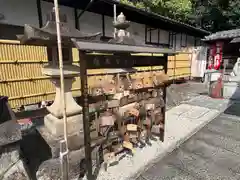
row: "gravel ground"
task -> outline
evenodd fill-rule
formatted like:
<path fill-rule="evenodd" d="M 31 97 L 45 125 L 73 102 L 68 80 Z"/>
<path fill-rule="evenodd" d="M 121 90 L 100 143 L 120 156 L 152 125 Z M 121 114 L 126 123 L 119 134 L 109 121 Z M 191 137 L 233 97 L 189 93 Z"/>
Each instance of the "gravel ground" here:
<path fill-rule="evenodd" d="M 240 108 L 240 104 L 235 103 L 229 107 L 226 111 L 216 118 L 177 149 L 167 156 L 153 165 L 153 166 L 141 174 L 137 179 L 138 180 L 201 180 L 240 180 L 240 140 L 239 136 L 240 126 L 240 120 L 239 113 L 235 110 Z"/>
<path fill-rule="evenodd" d="M 187 82 L 189 83 L 178 84 L 174 84 L 168 87 L 167 92 L 167 110 L 171 109 L 171 108 L 176 106 L 189 100 L 193 98 L 202 94 L 206 94 L 207 92 L 206 86 L 202 83 L 192 82 Z"/>

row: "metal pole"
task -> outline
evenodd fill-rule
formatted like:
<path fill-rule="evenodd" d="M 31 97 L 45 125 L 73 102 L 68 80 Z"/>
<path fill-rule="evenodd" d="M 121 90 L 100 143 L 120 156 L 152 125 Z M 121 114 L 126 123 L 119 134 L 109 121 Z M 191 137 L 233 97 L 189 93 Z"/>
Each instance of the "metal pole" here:
<path fill-rule="evenodd" d="M 64 125 L 64 132 L 65 150 L 67 151 L 63 152 L 60 152 L 61 165 L 62 175 L 62 180 L 68 180 L 68 171 L 69 173 L 68 166 L 68 146 L 67 127 L 66 105 L 66 101 L 64 83 L 63 62 L 62 47 L 61 41 L 60 22 L 59 13 L 58 0 L 54 0 L 55 17 L 56 21 L 57 39 L 58 48 L 59 62 L 60 77 L 61 89 L 62 103 L 61 101 L 63 117 Z M 60 142 L 61 150 L 63 146 L 63 145 L 64 141 Z"/>
<path fill-rule="evenodd" d="M 116 5 L 115 3 L 113 7 L 114 9 L 114 23 L 116 23 L 116 15 L 117 17 L 116 12 Z M 114 28 L 114 39 L 116 36 L 116 28 Z"/>

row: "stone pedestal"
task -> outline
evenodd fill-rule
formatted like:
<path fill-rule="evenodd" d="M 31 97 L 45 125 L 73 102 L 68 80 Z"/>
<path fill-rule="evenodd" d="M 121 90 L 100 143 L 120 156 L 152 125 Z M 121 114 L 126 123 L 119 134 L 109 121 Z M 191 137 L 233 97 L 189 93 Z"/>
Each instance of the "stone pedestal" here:
<path fill-rule="evenodd" d="M 43 74 L 51 77 L 51 82 L 55 85 L 56 89 L 56 93 L 55 98 L 53 104 L 49 107 L 47 107 L 49 114 L 44 117 L 44 127 L 38 129 L 40 133 L 52 150 L 52 157 L 59 155 L 59 141 L 64 138 L 64 124 L 62 106 L 61 86 L 60 77 L 60 71 L 58 66 L 53 64 L 49 64 L 43 68 Z M 75 150 L 79 148 L 83 145 L 83 128 L 82 111 L 82 107 L 77 104 L 74 99 L 71 92 L 72 84 L 75 79 L 74 77 L 79 75 L 79 67 L 69 64 L 64 64 L 64 68 L 63 71 L 65 79 L 64 80 L 64 91 L 66 107 L 67 123 L 67 127 L 69 143 L 69 147 L 67 147 L 71 150 Z"/>
<path fill-rule="evenodd" d="M 47 109 L 50 113 L 44 119 L 44 123 L 49 132 L 54 136 L 58 137 L 64 135 L 64 125 L 62 107 L 61 102 L 62 100 L 60 86 L 60 79 L 59 79 L 54 78 L 51 80 L 56 87 L 56 94 L 54 102 L 50 107 L 47 107 Z M 73 78 L 65 78 L 64 82 L 65 88 L 65 95 L 66 111 L 68 124 L 68 133 L 71 134 L 78 132 L 82 132 L 83 130 L 82 113 L 81 115 L 82 108 L 75 101 L 72 95 L 71 89 L 73 80 Z"/>

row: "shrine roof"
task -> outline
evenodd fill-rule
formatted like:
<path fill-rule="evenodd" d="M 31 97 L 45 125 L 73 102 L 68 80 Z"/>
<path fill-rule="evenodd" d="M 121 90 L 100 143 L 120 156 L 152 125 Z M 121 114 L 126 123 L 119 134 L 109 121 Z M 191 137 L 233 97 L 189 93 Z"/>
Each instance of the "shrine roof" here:
<path fill-rule="evenodd" d="M 212 34 L 208 36 L 204 36 L 206 37 L 202 40 L 206 42 L 221 40 L 229 40 L 240 37 L 240 29 L 231 29 L 233 30 L 220 31 Z"/>
<path fill-rule="evenodd" d="M 162 48 L 150 46 L 139 46 L 135 45 L 117 44 L 110 43 L 94 42 L 90 42 L 73 39 L 72 40 L 75 45 L 79 50 L 97 52 L 113 52 L 120 53 L 146 53 L 159 54 L 163 54 L 172 55 L 177 53 L 174 50 L 166 48 Z"/>

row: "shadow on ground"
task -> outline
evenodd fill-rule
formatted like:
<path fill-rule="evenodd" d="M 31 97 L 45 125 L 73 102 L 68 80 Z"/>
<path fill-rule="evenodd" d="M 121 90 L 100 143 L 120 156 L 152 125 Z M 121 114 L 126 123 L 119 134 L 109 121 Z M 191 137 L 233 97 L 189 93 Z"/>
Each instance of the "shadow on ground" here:
<path fill-rule="evenodd" d="M 32 132 L 25 136 L 23 138 L 20 144 L 21 149 L 24 159 L 25 162 L 28 167 L 29 172 L 32 179 L 32 180 L 36 180 L 36 173 L 40 164 L 44 161 L 51 158 L 51 154 L 50 149 L 44 141 L 40 135 L 36 130 L 32 130 Z"/>
<path fill-rule="evenodd" d="M 228 107 L 224 112 L 225 114 L 232 115 L 240 117 L 240 102 L 232 102 L 233 104 Z"/>

